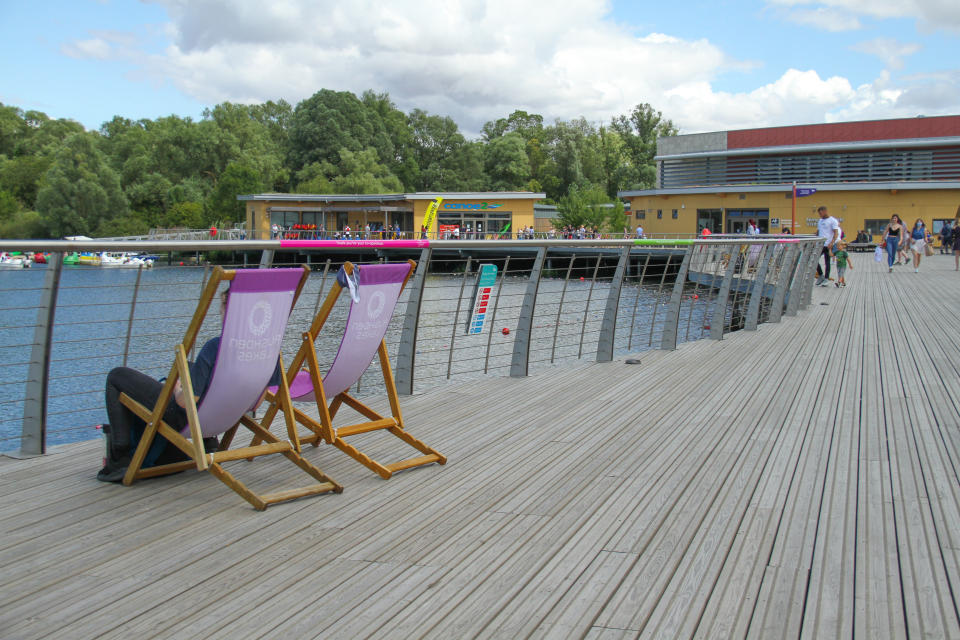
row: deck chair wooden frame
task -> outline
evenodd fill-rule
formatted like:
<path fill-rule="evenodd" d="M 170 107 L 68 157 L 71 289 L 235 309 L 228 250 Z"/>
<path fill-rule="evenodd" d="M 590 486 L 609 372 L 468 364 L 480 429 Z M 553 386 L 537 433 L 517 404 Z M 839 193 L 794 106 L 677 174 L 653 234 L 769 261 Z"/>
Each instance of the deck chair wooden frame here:
<path fill-rule="evenodd" d="M 268 505 L 301 497 L 329 492 L 342 492 L 342 487 L 319 469 L 300 457 L 295 424 L 291 417 L 285 418 L 290 441 L 282 441 L 244 413 L 231 426 L 213 428 L 223 435 L 218 452 L 206 453 L 202 442 L 204 435 L 213 435 L 208 425 L 201 424 L 200 412 L 194 395 L 187 354 L 192 348 L 211 304 L 222 282 L 236 280 L 238 272 L 217 266 L 202 293 L 195 312 L 182 341 L 176 345 L 174 361 L 156 404 L 152 407 L 147 407 L 125 394 L 121 394 L 120 401 L 147 424 L 123 480 L 123 484 L 128 486 L 138 479 L 159 476 L 195 468 L 199 471 L 207 470 L 259 510 L 265 509 Z M 253 458 L 277 453 L 281 454 L 317 481 L 309 486 L 258 495 L 223 468 L 222 463 L 233 460 Z M 187 461 L 142 468 L 147 453 L 158 433 L 191 458 Z M 309 267 L 297 269 L 256 270 L 270 278 L 271 272 L 297 284 L 286 292 L 293 292 L 286 315 L 276 322 L 283 324 L 279 330 L 280 340 L 289 315 L 309 275 Z M 182 385 L 187 424 L 182 434 L 161 419 L 173 398 L 175 385 L 179 379 Z M 276 343 L 277 358 L 250 366 L 269 367 L 271 374 L 276 362 L 280 361 L 281 379 L 275 398 L 280 406 L 292 408 L 287 380 Z M 263 444 L 228 450 L 240 424 L 250 430 Z M 257 397 L 231 397 L 227 401 L 243 407 L 254 407 Z M 216 365 L 211 375 L 210 390 L 218 373 Z M 229 368 L 224 364 L 222 376 L 230 375 Z M 227 316 L 230 312 L 231 294 L 227 301 Z M 218 362 L 225 346 L 221 341 Z M 206 396 L 199 406 L 208 400 Z"/>
<path fill-rule="evenodd" d="M 295 402 L 298 398 L 316 403 L 319 421 L 293 406 L 292 413 L 297 422 L 311 431 L 311 435 L 299 436 L 300 442 L 318 445 L 321 440 L 334 446 L 386 479 L 391 477 L 394 472 L 432 463 L 445 464 L 446 459 L 444 455 L 412 436 L 405 428 L 385 340 L 382 336 L 375 355 L 379 360 L 391 412 L 389 416 L 382 415 L 348 393 L 351 385 L 331 398 L 327 395 L 314 344 L 345 286 L 336 280 L 307 332 L 302 335 L 302 343 L 287 372 L 287 380 L 307 383 L 311 393 L 294 397 Z M 346 437 L 384 429 L 418 451 L 423 455 L 389 463 L 378 462 L 346 441 Z M 332 423 L 342 405 L 348 405 L 368 421 L 335 428 Z M 288 411 L 281 396 L 267 392 L 269 404 L 261 424 L 265 428 L 272 423 L 277 413 Z M 416 261 L 408 260 L 409 269 L 397 293 L 398 298 L 416 268 Z M 352 276 L 356 267 L 350 262 L 345 262 L 342 269 L 348 277 Z M 365 270 L 391 265 L 360 266 L 361 273 Z M 254 445 L 259 441 L 255 436 Z"/>

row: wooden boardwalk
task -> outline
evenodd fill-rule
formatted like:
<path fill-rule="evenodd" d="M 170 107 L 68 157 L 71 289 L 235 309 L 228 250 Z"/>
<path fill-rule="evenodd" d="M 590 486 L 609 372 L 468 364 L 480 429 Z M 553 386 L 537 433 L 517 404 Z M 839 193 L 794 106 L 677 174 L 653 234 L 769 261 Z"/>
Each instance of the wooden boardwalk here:
<path fill-rule="evenodd" d="M 901 266 L 894 273 L 855 253 L 849 288 L 816 288 L 810 309 L 779 324 L 639 356 L 641 365 L 614 363 L 556 367 L 523 379 L 491 378 L 438 388 L 402 402 L 409 430 L 448 455 L 449 463 L 406 471 L 385 482 L 330 446 L 306 451 L 308 458 L 347 486 L 343 494 L 308 498 L 257 512 L 208 474 L 187 473 L 122 487 L 95 482 L 102 445 L 85 442 L 33 461 L 0 459 L 0 635 L 4 638 L 525 638 L 958 638 L 960 581 L 960 279 L 950 256 L 927 258 L 920 274 Z M 255 487 L 293 479 L 282 460 L 227 463 Z M 370 452 L 396 451 L 396 439 L 370 435 Z"/>

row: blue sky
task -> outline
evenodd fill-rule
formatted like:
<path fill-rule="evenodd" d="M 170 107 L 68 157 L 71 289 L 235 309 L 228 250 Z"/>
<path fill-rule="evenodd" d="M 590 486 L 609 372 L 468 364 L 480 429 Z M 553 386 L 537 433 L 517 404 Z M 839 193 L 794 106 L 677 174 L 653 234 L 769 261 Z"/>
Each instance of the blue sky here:
<path fill-rule="evenodd" d="M 320 89 L 387 92 L 405 112 L 415 108 L 453 117 L 467 135 L 476 135 L 484 121 L 506 116 L 516 108 L 543 114 L 548 121 L 581 117 L 598 124 L 648 101 L 686 132 L 823 122 L 960 113 L 960 2 L 949 0 L 777 0 L 651 3 L 592 0 L 416 0 L 355 0 L 351 3 L 296 0 L 167 0 L 81 0 L 26 3 L 1 0 L 0 102 L 78 121 L 91 130 L 115 116 L 150 119 L 172 114 L 200 119 L 203 109 L 223 101 L 250 102 L 284 99 L 293 104 Z"/>

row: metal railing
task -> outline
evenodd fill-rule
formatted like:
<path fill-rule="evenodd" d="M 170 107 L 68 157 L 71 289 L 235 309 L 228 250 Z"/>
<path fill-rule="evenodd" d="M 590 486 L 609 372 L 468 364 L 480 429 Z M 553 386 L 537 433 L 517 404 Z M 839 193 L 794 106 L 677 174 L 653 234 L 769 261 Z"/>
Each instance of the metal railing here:
<path fill-rule="evenodd" d="M 378 241 L 369 254 L 348 256 L 355 262 L 416 258 L 419 266 L 399 302 L 386 339 L 400 393 L 420 393 L 448 380 L 493 374 L 518 376 L 559 363 L 581 360 L 611 361 L 615 356 L 651 349 L 673 349 L 682 342 L 705 338 L 720 339 L 729 331 L 756 329 L 761 322 L 777 322 L 809 305 L 819 245 L 815 237 L 764 237 L 693 240 L 586 240 L 434 241 L 419 249 L 396 248 Z M 63 266 L 62 255 L 74 251 L 221 252 L 258 250 L 261 267 L 310 262 L 314 270 L 291 316 L 282 352 L 291 358 L 346 255 L 321 249 L 282 253 L 279 241 L 140 242 L 0 241 L 0 250 L 53 251 L 45 268 L 0 271 L 0 337 L 0 441 L 0 452 L 19 445 L 21 455 L 45 454 L 48 445 L 96 437 L 94 425 L 104 421 L 103 382 L 109 369 L 123 364 L 157 377 L 168 373 L 174 346 L 181 338 L 211 269 L 210 265 L 129 269 Z M 482 332 L 467 333 L 480 265 L 496 264 L 498 274 L 491 289 Z M 346 319 L 347 297 L 342 295 L 316 345 L 323 367 L 333 361 Z M 360 395 L 382 392 L 382 377 L 375 362 L 353 390 Z M 212 316 L 203 326 L 198 344 L 219 333 L 219 320 Z"/>

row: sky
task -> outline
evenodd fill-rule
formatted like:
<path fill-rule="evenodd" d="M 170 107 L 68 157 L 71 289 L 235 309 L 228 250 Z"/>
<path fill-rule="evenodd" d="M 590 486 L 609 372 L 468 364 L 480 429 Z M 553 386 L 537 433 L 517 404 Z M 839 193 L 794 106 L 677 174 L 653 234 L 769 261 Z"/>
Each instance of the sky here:
<path fill-rule="evenodd" d="M 546 123 L 583 117 L 597 126 L 648 102 L 685 133 L 797 124 L 960 114 L 960 0 L 727 0 L 656 2 L 613 0 L 269 0 L 36 0 L 32 2 L 0 0 L 0 103 L 74 120 L 93 130 L 116 116 L 153 119 L 170 115 L 200 119 L 204 110 L 222 102 L 255 103 L 283 99 L 293 105 L 322 89 L 385 93 L 406 113 L 416 108 L 454 119 L 467 137 L 477 137 L 483 124 L 519 109 L 543 115 Z"/>

